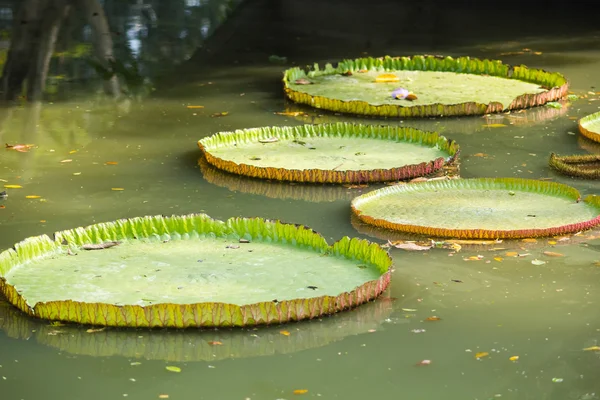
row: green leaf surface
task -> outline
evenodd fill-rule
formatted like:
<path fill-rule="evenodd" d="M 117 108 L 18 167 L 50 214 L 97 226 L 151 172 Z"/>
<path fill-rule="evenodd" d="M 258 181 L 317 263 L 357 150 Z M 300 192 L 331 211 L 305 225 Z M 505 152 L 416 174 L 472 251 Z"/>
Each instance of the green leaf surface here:
<path fill-rule="evenodd" d="M 600 210 L 594 198 L 581 202 L 579 193 L 574 189 L 565 185 L 549 182 L 519 179 L 497 179 L 483 178 L 460 180 L 436 181 L 388 187 L 365 194 L 353 200 L 352 205 L 354 211 L 363 221 L 383 227 L 411 232 L 443 236 L 502 238 L 536 236 L 576 231 L 588 228 L 599 223 Z"/>

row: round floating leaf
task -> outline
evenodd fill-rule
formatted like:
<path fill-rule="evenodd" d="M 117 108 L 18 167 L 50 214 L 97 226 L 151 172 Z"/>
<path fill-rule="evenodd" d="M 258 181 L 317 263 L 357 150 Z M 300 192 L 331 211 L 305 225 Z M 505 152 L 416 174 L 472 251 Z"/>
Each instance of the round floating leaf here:
<path fill-rule="evenodd" d="M 564 174 L 577 177 L 592 179 L 596 179 L 600 178 L 600 155 L 591 154 L 589 155 L 580 155 L 560 156 L 552 153 L 550 157 L 549 164 L 551 167 Z"/>
<path fill-rule="evenodd" d="M 310 72 L 297 67 L 286 70 L 283 79 L 285 95 L 295 102 L 336 112 L 386 117 L 421 117 L 483 114 L 532 107 L 560 99 L 567 94 L 568 82 L 561 74 L 532 69 L 522 66 L 511 66 L 496 60 L 482 60 L 465 57 L 420 56 L 365 58 L 341 61 L 335 68 L 329 63 L 322 69 L 317 63 Z M 397 93 L 411 93 L 407 96 L 397 96 Z M 308 81 L 312 84 L 299 84 Z M 390 77 L 396 76 L 397 80 Z"/>
<path fill-rule="evenodd" d="M 333 183 L 361 183 L 399 180 L 428 175 L 440 170 L 445 165 L 453 162 L 459 153 L 459 148 L 455 143 L 433 132 L 426 132 L 411 128 L 340 123 L 319 125 L 306 125 L 291 127 L 270 127 L 239 130 L 232 132 L 222 132 L 200 140 L 198 144 L 208 163 L 228 172 L 252 177 L 282 181 Z"/>
<path fill-rule="evenodd" d="M 600 112 L 597 112 L 580 119 L 578 124 L 580 133 L 584 136 L 596 142 L 600 142 Z"/>
<path fill-rule="evenodd" d="M 72 354 L 99 357 L 108 357 L 118 355 L 122 357 L 173 362 L 216 361 L 224 359 L 235 359 L 293 353 L 330 344 L 348 337 L 366 333 L 371 329 L 378 329 L 393 312 L 392 298 L 383 295 L 375 301 L 367 303 L 350 312 L 338 313 L 322 320 L 303 321 L 294 326 L 289 337 L 279 333 L 281 327 L 269 326 L 258 327 L 250 333 L 246 330 L 208 330 L 199 332 L 198 330 L 151 330 L 141 335 L 139 330 L 104 328 L 89 330 L 79 325 L 70 324 L 58 327 L 53 326 L 44 321 L 28 317 L 15 308 L 0 300 L 0 330 L 9 337 L 17 339 L 34 340 L 38 343 Z M 210 344 L 218 341 L 223 344 L 217 346 Z"/>
<path fill-rule="evenodd" d="M 323 237 L 306 227 L 259 219 L 232 218 L 224 222 L 200 214 L 195 215 L 164 217 L 159 216 L 126 219 L 56 233 L 54 240 L 45 235 L 27 239 L 0 254 L 0 292 L 15 306 L 30 315 L 44 319 L 109 326 L 158 327 L 198 327 L 258 325 L 308 319 L 350 308 L 375 298 L 384 291 L 390 280 L 391 259 L 381 247 L 363 240 L 344 238 L 330 246 Z"/>
<path fill-rule="evenodd" d="M 521 179 L 499 178 L 435 181 L 388 187 L 359 196 L 352 203 L 352 210 L 362 221 L 383 228 L 438 237 L 450 237 L 476 239 L 520 238 L 555 235 L 581 231 L 600 224 L 600 197 L 590 195 L 581 202 L 578 190 L 565 185 L 551 182 Z"/>

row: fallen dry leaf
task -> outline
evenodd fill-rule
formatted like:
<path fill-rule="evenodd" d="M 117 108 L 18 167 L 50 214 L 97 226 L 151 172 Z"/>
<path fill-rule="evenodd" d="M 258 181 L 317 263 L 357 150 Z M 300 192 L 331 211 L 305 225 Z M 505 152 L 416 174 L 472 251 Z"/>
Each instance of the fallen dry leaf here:
<path fill-rule="evenodd" d="M 23 188 L 22 187 L 21 185 L 6 184 L 5 183 L 4 188 L 13 189 Z"/>
<path fill-rule="evenodd" d="M 376 83 L 399 82 L 400 78 L 396 75 L 391 73 L 385 73 L 377 76 L 375 80 Z"/>
<path fill-rule="evenodd" d="M 94 333 L 101 332 L 105 330 L 105 328 L 101 328 L 95 329 L 91 328 L 86 330 L 86 333 Z"/>
<path fill-rule="evenodd" d="M 126 189 L 122 188 L 116 187 L 115 188 L 111 188 L 112 191 L 123 191 Z"/>
<path fill-rule="evenodd" d="M 426 360 L 428 359 L 424 360 L 423 360 L 417 363 L 415 366 L 427 366 L 431 364 L 431 360 Z"/>
<path fill-rule="evenodd" d="M 488 154 L 482 153 L 476 153 L 471 155 L 474 157 L 479 157 L 484 158 L 488 157 Z"/>
<path fill-rule="evenodd" d="M 181 372 L 181 368 L 174 366 L 167 366 L 164 368 L 168 371 L 173 372 L 177 372 L 177 373 Z"/>
<path fill-rule="evenodd" d="M 290 336 L 290 332 L 285 330 L 281 330 L 279 333 L 285 336 Z"/>
<path fill-rule="evenodd" d="M 527 238 L 520 240 L 525 243 L 537 243 L 537 239 L 533 238 Z"/>
<path fill-rule="evenodd" d="M 293 391 L 294 396 L 295 395 L 299 395 L 303 394 L 308 393 L 308 389 L 297 389 Z"/>
<path fill-rule="evenodd" d="M 0 205 L 0 209 L 5 209 L 6 207 L 4 205 Z"/>
<path fill-rule="evenodd" d="M 108 161 L 104 163 L 106 164 L 104 165 L 116 165 L 119 163 L 115 161 Z"/>
<path fill-rule="evenodd" d="M 509 357 L 509 360 L 515 362 L 513 361 L 517 361 L 519 358 L 519 356 L 513 356 Z"/>
<path fill-rule="evenodd" d="M 73 161 L 72 159 L 63 159 L 65 160 L 61 160 L 60 163 L 69 163 Z"/>
<path fill-rule="evenodd" d="M 294 112 L 275 112 L 275 114 L 279 115 L 295 117 L 298 116 L 304 116 L 308 115 L 304 112 L 296 111 Z"/>
<path fill-rule="evenodd" d="M 503 261 L 503 258 L 498 256 L 499 257 L 496 257 L 492 258 L 496 261 L 501 262 Z"/>
<path fill-rule="evenodd" d="M 223 345 L 223 343 L 219 341 L 209 341 L 208 344 L 210 345 L 217 346 L 219 345 Z"/>
<path fill-rule="evenodd" d="M 190 109 L 201 109 L 205 107 L 201 105 L 200 105 L 188 105 L 187 108 Z"/>
<path fill-rule="evenodd" d="M 228 112 L 219 112 L 211 114 L 211 117 L 223 117 L 228 115 L 230 113 Z"/>
<path fill-rule="evenodd" d="M 510 257 L 517 257 L 519 254 L 518 253 L 513 251 L 510 251 L 505 253 L 505 256 Z"/>
<path fill-rule="evenodd" d="M 416 242 L 406 242 L 398 241 L 394 242 L 388 241 L 388 245 L 393 247 L 396 248 L 408 251 L 425 251 L 430 249 L 434 246 L 431 244 L 423 245 L 415 243 Z"/>
<path fill-rule="evenodd" d="M 560 253 L 548 251 L 544 251 L 543 254 L 547 256 L 554 257 L 563 257 L 564 255 Z"/>
<path fill-rule="evenodd" d="M 494 124 L 489 124 L 483 125 L 483 127 L 492 128 L 496 128 L 505 127 L 508 125 L 504 124 L 498 123 L 492 123 Z"/>
<path fill-rule="evenodd" d="M 459 239 L 449 239 L 451 240 L 446 240 L 445 243 L 455 243 L 463 245 L 490 245 L 502 243 L 502 240 L 479 240 Z"/>
<path fill-rule="evenodd" d="M 38 199 L 42 197 L 38 195 L 37 195 L 28 195 L 24 197 L 27 199 Z"/>
<path fill-rule="evenodd" d="M 169 395 L 167 394 L 161 394 L 157 397 L 160 399 L 168 399 L 169 397 Z"/>
<path fill-rule="evenodd" d="M 475 354 L 475 358 L 479 359 L 489 356 L 489 353 L 487 352 L 479 352 Z"/>
<path fill-rule="evenodd" d="M 7 150 L 13 150 L 21 152 L 27 152 L 35 145 L 27 144 L 19 144 L 13 145 L 7 144 L 5 145 Z"/>
<path fill-rule="evenodd" d="M 583 351 L 600 351 L 600 346 L 592 346 L 590 347 L 584 348 Z"/>
<path fill-rule="evenodd" d="M 430 316 L 425 319 L 425 321 L 431 321 L 429 322 L 436 321 L 440 321 L 441 319 L 440 317 L 434 316 Z"/>

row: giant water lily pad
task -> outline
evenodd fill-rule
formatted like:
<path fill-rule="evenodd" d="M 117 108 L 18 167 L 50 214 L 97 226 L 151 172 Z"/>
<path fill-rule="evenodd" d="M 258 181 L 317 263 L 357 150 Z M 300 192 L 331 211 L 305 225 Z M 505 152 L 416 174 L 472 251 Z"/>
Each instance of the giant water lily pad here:
<path fill-rule="evenodd" d="M 293 127 L 269 127 L 223 132 L 200 140 L 198 144 L 206 159 L 211 165 L 229 172 L 252 177 L 282 181 L 332 183 L 361 183 L 399 180 L 427 175 L 440 170 L 445 165 L 454 161 L 459 151 L 458 145 L 435 133 L 421 131 L 413 128 L 336 123 L 321 125 L 305 125 Z"/>
<path fill-rule="evenodd" d="M 596 179 L 600 178 L 600 155 L 593 154 L 583 155 L 578 155 L 562 156 L 552 153 L 549 161 L 549 165 L 556 170 L 566 175 L 590 179 Z"/>
<path fill-rule="evenodd" d="M 386 57 L 380 58 L 365 58 L 341 61 L 335 68 L 329 63 L 322 69 L 317 63 L 310 72 L 297 67 L 285 71 L 283 80 L 285 93 L 292 101 L 331 111 L 355 114 L 388 117 L 423 117 L 485 114 L 537 106 L 562 98 L 567 94 L 568 82 L 561 74 L 519 66 L 511 66 L 496 60 L 481 60 L 464 57 L 457 58 L 436 56 Z M 404 98 L 407 92 L 415 95 Z"/>
<path fill-rule="evenodd" d="M 379 246 L 363 240 L 344 238 L 330 246 L 323 237 L 306 227 L 258 219 L 233 218 L 224 222 L 200 215 L 133 218 L 55 233 L 54 239 L 44 235 L 27 239 L 0 254 L 0 290 L 11 303 L 30 315 L 45 319 L 106 326 L 177 327 L 242 326 L 285 322 L 312 318 L 353 307 L 377 297 L 389 284 L 391 259 Z"/>
<path fill-rule="evenodd" d="M 584 136 L 596 142 L 600 142 L 600 112 L 597 112 L 580 119 L 578 124 L 580 133 Z"/>
<path fill-rule="evenodd" d="M 578 191 L 566 185 L 551 182 L 521 179 L 499 178 L 435 181 L 388 187 L 362 195 L 352 201 L 352 211 L 363 221 L 383 228 L 438 237 L 493 239 L 548 236 L 581 231 L 600 224 L 600 198 L 592 195 L 582 200 Z"/>

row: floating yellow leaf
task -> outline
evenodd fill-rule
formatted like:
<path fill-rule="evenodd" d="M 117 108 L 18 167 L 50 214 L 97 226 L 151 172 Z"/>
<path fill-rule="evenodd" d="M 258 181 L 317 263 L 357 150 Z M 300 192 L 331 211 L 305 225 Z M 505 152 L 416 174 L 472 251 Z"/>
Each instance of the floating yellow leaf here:
<path fill-rule="evenodd" d="M 479 359 L 482 358 L 489 356 L 489 353 L 487 352 L 479 352 L 475 354 L 475 358 Z"/>
<path fill-rule="evenodd" d="M 503 261 L 503 258 L 498 256 L 499 257 L 496 257 L 492 258 L 496 261 L 501 262 Z"/>
<path fill-rule="evenodd" d="M 214 113 L 210 116 L 213 117 L 223 117 L 228 115 L 230 113 L 228 112 L 216 112 L 218 113 Z"/>
<path fill-rule="evenodd" d="M 72 159 L 63 159 L 65 160 L 61 160 L 60 163 L 69 163 L 73 161 Z"/>
<path fill-rule="evenodd" d="M 74 172 L 73 174 L 74 176 L 78 176 L 81 175 L 81 172 Z"/>
<path fill-rule="evenodd" d="M 106 164 L 104 165 L 116 165 L 119 163 L 115 161 L 108 161 L 104 163 Z"/>
<path fill-rule="evenodd" d="M 164 368 L 168 371 L 175 372 L 179 373 L 180 371 L 181 373 L 181 368 L 174 366 L 168 366 Z"/>
<path fill-rule="evenodd" d="M 505 255 L 508 257 L 517 257 L 518 255 L 518 253 L 516 252 L 510 251 L 505 253 Z"/>
<path fill-rule="evenodd" d="M 585 348 L 582 350 L 587 351 L 600 351 L 600 346 L 593 346 Z"/>
<path fill-rule="evenodd" d="M 161 394 L 157 397 L 160 399 L 168 399 L 169 397 L 169 395 L 167 394 Z"/>
<path fill-rule="evenodd" d="M 555 252 L 548 251 L 544 251 L 543 254 L 547 256 L 554 257 L 560 257 L 564 256 L 563 254 Z"/>
<path fill-rule="evenodd" d="M 549 243 L 547 244 L 551 245 L 555 245 L 558 243 L 555 241 L 551 240 L 547 242 Z"/>
<path fill-rule="evenodd" d="M 224 344 L 223 343 L 219 341 L 209 341 L 208 344 L 211 345 L 215 346 L 220 345 Z"/>
<path fill-rule="evenodd" d="M 376 77 L 375 82 L 379 83 L 392 82 L 399 82 L 400 80 L 398 76 L 394 74 L 388 73 L 383 73 L 385 74 L 381 74 Z"/>
<path fill-rule="evenodd" d="M 201 105 L 200 105 L 188 105 L 187 108 L 190 109 L 201 109 L 205 107 Z"/>
<path fill-rule="evenodd" d="M 537 51 L 532 53 L 535 55 L 542 55 L 543 53 L 539 51 Z"/>
<path fill-rule="evenodd" d="M 483 256 L 478 255 L 476 256 L 471 256 L 465 259 L 466 260 L 470 260 L 474 261 L 483 259 Z"/>
<path fill-rule="evenodd" d="M 77 152 L 77 150 L 72 150 L 68 153 L 71 154 L 73 154 Z"/>
<path fill-rule="evenodd" d="M 430 316 L 425 319 L 425 321 L 440 321 L 441 319 L 440 317 L 434 316 Z"/>
<path fill-rule="evenodd" d="M 499 123 L 494 123 L 492 124 L 487 124 L 482 126 L 484 127 L 491 128 L 495 128 L 506 127 L 507 125 Z"/>
<path fill-rule="evenodd" d="M 508 359 L 511 361 L 513 361 L 513 362 L 518 360 L 519 358 L 519 356 L 512 356 Z"/>
<path fill-rule="evenodd" d="M 122 191 L 126 189 L 123 188 L 111 188 L 112 191 Z"/>
<path fill-rule="evenodd" d="M 277 112 L 274 114 L 280 115 L 296 117 L 297 116 L 304 116 L 308 115 L 304 112 L 300 112 L 299 111 L 295 112 Z"/>
<path fill-rule="evenodd" d="M 28 195 L 24 197 L 27 199 L 38 199 L 42 197 L 38 195 L 37 195 Z"/>
<path fill-rule="evenodd" d="M 101 332 L 105 330 L 105 328 L 101 328 L 95 329 L 91 328 L 86 330 L 86 333 L 94 333 Z"/>
<path fill-rule="evenodd" d="M 523 241 L 521 242 L 528 243 L 537 243 L 537 239 L 533 238 L 526 238 L 521 240 Z"/>
<path fill-rule="evenodd" d="M 308 392 L 308 390 L 306 389 L 297 389 L 293 391 L 293 394 L 298 395 L 304 394 Z"/>
<path fill-rule="evenodd" d="M 0 205 L 0 209 L 5 209 L 6 207 L 4 205 Z"/>
<path fill-rule="evenodd" d="M 474 157 L 479 157 L 484 158 L 488 157 L 488 154 L 482 153 L 476 153 L 471 155 Z"/>
<path fill-rule="evenodd" d="M 5 187 L 3 188 L 15 189 L 22 188 L 22 186 L 20 185 L 14 185 L 8 184 L 3 186 Z"/>
<path fill-rule="evenodd" d="M 283 330 L 279 332 L 281 334 L 285 336 L 290 336 L 290 332 L 285 330 Z"/>

